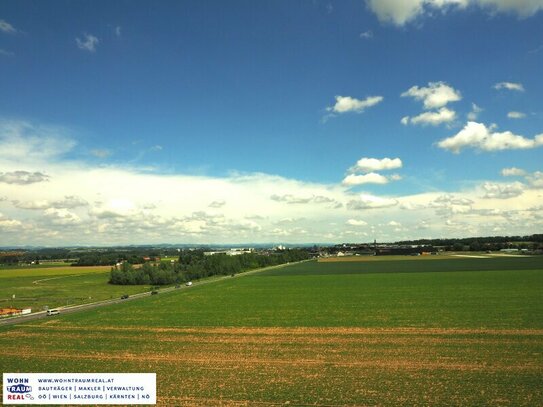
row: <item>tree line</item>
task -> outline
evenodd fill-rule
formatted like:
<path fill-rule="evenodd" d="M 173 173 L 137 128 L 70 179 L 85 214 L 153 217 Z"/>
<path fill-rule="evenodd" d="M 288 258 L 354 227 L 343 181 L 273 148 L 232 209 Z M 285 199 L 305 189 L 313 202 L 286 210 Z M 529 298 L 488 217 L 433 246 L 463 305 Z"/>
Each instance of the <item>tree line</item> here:
<path fill-rule="evenodd" d="M 203 251 L 198 250 L 190 251 L 184 251 L 179 257 L 178 263 L 162 262 L 155 264 L 147 262 L 140 267 L 135 267 L 127 261 L 118 266 L 111 267 L 110 284 L 127 285 L 166 285 L 186 282 L 217 275 L 233 275 L 254 269 L 309 259 L 309 254 L 306 250 L 292 249 L 274 253 L 263 254 L 255 253 L 249 253 L 233 256 L 229 256 L 225 254 L 218 254 L 205 256 Z"/>

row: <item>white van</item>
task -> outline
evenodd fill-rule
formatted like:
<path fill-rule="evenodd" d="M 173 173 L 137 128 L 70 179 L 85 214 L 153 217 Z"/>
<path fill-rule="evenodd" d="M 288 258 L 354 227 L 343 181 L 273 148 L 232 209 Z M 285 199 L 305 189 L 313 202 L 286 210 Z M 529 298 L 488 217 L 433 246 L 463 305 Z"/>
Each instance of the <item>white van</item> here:
<path fill-rule="evenodd" d="M 50 309 L 52 310 L 47 310 L 47 316 L 58 315 L 60 313 L 58 309 Z"/>

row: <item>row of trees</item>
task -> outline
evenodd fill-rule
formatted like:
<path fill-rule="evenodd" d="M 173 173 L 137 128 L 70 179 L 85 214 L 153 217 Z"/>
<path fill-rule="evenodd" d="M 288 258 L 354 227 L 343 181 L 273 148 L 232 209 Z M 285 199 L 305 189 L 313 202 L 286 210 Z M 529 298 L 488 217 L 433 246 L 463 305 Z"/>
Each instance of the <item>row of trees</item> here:
<path fill-rule="evenodd" d="M 527 236 L 505 236 L 483 237 L 477 237 L 453 239 L 423 239 L 417 240 L 396 242 L 397 244 L 418 245 L 428 245 L 442 247 L 446 250 L 451 251 L 457 251 L 468 250 L 473 251 L 490 250 L 494 251 L 503 249 L 512 248 L 535 250 L 539 249 L 543 247 L 543 234 L 536 234 Z"/>
<path fill-rule="evenodd" d="M 123 262 L 119 267 L 116 266 L 112 267 L 110 275 L 110 283 L 118 285 L 166 285 L 180 282 L 184 279 L 172 266 L 166 263 L 162 263 L 158 265 L 153 265 L 150 263 L 144 263 L 141 268 L 136 268 L 131 264 L 127 262 Z"/>
<path fill-rule="evenodd" d="M 249 253 L 235 256 L 228 256 L 224 254 L 217 254 L 209 256 L 204 256 L 203 251 L 183 251 L 177 263 L 163 262 L 157 264 L 145 263 L 139 268 L 134 267 L 126 261 L 119 267 L 112 267 L 110 280 L 110 284 L 131 285 L 165 285 L 185 282 L 216 275 L 234 275 L 238 273 L 258 268 L 276 265 L 303 260 L 309 258 L 308 252 L 304 250 L 293 249 L 276 253 L 264 254 Z"/>

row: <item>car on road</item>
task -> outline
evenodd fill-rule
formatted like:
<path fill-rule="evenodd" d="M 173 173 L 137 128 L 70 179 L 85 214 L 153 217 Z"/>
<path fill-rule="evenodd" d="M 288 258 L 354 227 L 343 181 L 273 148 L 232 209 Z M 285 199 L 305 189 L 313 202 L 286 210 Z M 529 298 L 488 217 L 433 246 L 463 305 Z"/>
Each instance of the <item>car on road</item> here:
<path fill-rule="evenodd" d="M 51 310 L 47 310 L 47 316 L 57 315 L 61 313 L 60 312 L 58 309 L 49 309 Z"/>
<path fill-rule="evenodd" d="M 187 281 L 185 285 L 188 286 L 192 286 L 193 283 L 190 281 L 188 283 Z"/>
<path fill-rule="evenodd" d="M 129 297 L 129 295 L 127 294 L 125 294 L 121 296 L 121 299 L 128 299 Z"/>

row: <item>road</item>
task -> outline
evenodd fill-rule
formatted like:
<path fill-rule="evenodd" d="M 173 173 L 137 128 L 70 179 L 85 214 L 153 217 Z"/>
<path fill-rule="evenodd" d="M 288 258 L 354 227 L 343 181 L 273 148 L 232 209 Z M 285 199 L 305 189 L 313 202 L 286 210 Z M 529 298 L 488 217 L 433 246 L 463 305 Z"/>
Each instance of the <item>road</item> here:
<path fill-rule="evenodd" d="M 158 290 L 160 295 L 171 292 L 189 289 L 193 287 L 213 283 L 226 279 L 239 278 L 269 270 L 285 267 L 293 264 L 305 262 L 311 260 L 304 260 L 296 263 L 290 263 L 267 267 L 253 270 L 237 274 L 233 276 L 226 276 L 212 277 L 196 282 L 194 282 L 192 286 L 180 285 L 179 288 L 169 287 Z M 135 300 L 144 297 L 151 296 L 152 291 L 142 293 L 134 294 L 125 299 L 119 299 L 121 298 L 99 301 L 85 304 L 61 307 L 54 308 L 59 310 L 61 315 L 85 311 L 104 306 Z M 47 316 L 46 310 L 25 315 L 10 317 L 0 320 L 0 326 L 19 324 L 45 318 L 55 318 L 55 316 Z"/>

